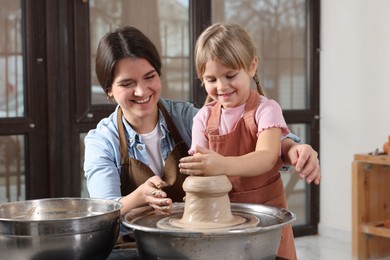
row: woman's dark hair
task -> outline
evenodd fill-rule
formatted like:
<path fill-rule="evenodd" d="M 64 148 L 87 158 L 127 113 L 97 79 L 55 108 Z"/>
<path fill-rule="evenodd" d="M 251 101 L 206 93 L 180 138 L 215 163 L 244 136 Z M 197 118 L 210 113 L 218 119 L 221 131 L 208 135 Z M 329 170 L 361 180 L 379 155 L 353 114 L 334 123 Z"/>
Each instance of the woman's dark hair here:
<path fill-rule="evenodd" d="M 144 58 L 153 66 L 157 73 L 161 76 L 161 59 L 156 47 L 149 38 L 144 35 L 141 31 L 133 27 L 123 27 L 107 33 L 100 41 L 97 49 L 96 58 L 96 66 L 95 68 L 97 77 L 99 82 L 107 95 L 112 86 L 113 76 L 115 71 L 115 67 L 119 60 L 126 58 Z"/>

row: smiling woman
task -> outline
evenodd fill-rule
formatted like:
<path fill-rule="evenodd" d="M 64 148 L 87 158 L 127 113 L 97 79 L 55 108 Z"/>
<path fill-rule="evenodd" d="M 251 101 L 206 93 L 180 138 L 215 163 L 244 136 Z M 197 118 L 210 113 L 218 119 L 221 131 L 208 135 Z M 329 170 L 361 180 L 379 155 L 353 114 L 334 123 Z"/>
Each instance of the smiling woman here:
<path fill-rule="evenodd" d="M 112 97 L 118 104 L 117 108 L 109 117 L 102 120 L 95 129 L 90 131 L 85 139 L 85 159 L 84 168 L 89 193 L 91 197 L 107 198 L 121 201 L 124 205 L 121 210 L 125 212 L 132 208 L 147 204 L 151 205 L 156 208 L 163 209 L 170 206 L 172 201 L 182 201 L 184 193 L 181 187 L 185 176 L 178 174 L 178 160 L 187 153 L 191 138 L 192 119 L 198 111 L 191 103 L 179 101 L 165 100 L 161 98 L 161 62 L 159 54 L 153 43 L 140 31 L 133 27 L 124 27 L 108 33 L 102 38 L 98 45 L 96 59 L 96 71 L 97 77 L 107 96 Z M 164 192 L 154 192 L 158 189 L 164 188 L 170 185 Z"/>
<path fill-rule="evenodd" d="M 142 58 L 124 58 L 115 64 L 115 69 L 114 80 L 111 87 L 108 91 L 108 96 L 114 98 L 114 99 L 122 109 L 124 116 L 128 123 L 132 125 L 133 129 L 140 134 L 149 133 L 155 128 L 158 119 L 157 104 L 161 94 L 161 82 L 159 74 L 157 72 L 147 60 Z"/>

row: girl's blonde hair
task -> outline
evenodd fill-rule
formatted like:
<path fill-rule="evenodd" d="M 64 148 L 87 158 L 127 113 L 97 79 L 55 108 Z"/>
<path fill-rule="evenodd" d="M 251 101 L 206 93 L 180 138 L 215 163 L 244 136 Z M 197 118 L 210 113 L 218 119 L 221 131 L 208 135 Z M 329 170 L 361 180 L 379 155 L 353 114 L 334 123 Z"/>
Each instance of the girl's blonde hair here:
<path fill-rule="evenodd" d="M 203 83 L 203 79 L 202 79 L 205 69 L 206 63 L 211 60 L 218 59 L 227 66 L 236 70 L 243 69 L 248 72 L 253 59 L 257 56 L 255 47 L 247 31 L 243 29 L 240 25 L 231 23 L 215 23 L 206 29 L 199 37 L 195 46 L 195 64 L 198 77 Z M 253 79 L 260 95 L 266 95 L 258 79 L 257 72 L 256 71 Z M 205 104 L 212 100 L 209 95 L 206 99 Z"/>

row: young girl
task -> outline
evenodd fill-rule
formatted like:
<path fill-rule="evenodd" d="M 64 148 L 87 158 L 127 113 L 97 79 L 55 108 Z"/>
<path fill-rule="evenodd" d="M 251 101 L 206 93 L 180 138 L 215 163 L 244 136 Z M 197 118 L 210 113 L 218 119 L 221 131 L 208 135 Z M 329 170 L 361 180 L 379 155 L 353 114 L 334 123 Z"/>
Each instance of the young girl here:
<path fill-rule="evenodd" d="M 278 170 L 282 164 L 281 157 L 281 137 L 289 132 L 280 107 L 275 101 L 267 99 L 259 83 L 256 70 L 259 62 L 254 45 L 246 31 L 241 26 L 234 24 L 218 23 L 209 27 L 200 35 L 195 48 L 195 61 L 198 76 L 204 85 L 211 102 L 205 104 L 194 118 L 192 133 L 192 145 L 190 151 L 194 156 L 182 158 L 179 165 L 182 173 L 193 175 L 227 175 L 232 183 L 233 189 L 229 194 L 231 202 L 250 203 L 257 203 L 286 208 L 287 204 L 281 176 Z M 292 228 L 289 224 L 283 228 L 281 241 L 277 256 L 281 258 L 296 259 L 296 255 Z M 256 84 L 257 92 L 251 88 L 252 78 Z"/>

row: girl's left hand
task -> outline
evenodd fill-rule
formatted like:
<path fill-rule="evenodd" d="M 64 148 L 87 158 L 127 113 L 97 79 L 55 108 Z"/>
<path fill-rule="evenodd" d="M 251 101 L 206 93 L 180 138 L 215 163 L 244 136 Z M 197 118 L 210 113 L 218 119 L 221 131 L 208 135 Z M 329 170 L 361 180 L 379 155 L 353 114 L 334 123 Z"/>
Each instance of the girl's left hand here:
<path fill-rule="evenodd" d="M 196 153 L 192 156 L 184 157 L 181 159 L 179 164 L 180 172 L 184 174 L 197 176 L 206 175 L 211 176 L 216 175 L 220 175 L 225 174 L 224 165 L 223 160 L 224 162 L 224 157 L 217 153 L 208 149 L 202 147 L 196 146 Z"/>

